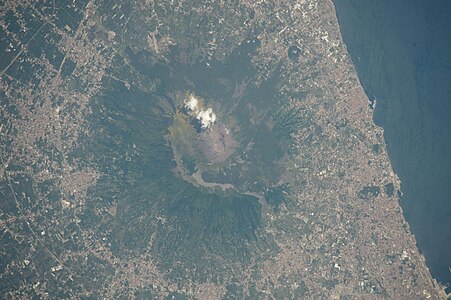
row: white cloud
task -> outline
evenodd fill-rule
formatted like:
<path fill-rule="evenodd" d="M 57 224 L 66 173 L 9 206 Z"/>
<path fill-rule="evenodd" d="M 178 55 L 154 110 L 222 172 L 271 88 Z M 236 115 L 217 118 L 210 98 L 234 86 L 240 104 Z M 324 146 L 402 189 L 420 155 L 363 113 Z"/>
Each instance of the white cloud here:
<path fill-rule="evenodd" d="M 199 120 L 203 129 L 209 128 L 216 120 L 216 115 L 217 114 L 213 113 L 212 108 L 207 108 L 207 109 L 199 107 L 199 103 L 200 101 L 192 94 L 184 101 L 184 105 L 186 109 L 187 109 L 189 114 Z"/>
<path fill-rule="evenodd" d="M 210 127 L 216 120 L 216 116 L 213 112 L 211 108 L 207 108 L 209 109 L 201 109 L 198 113 L 196 117 L 201 123 L 202 128 L 204 128 L 205 129 Z"/>
<path fill-rule="evenodd" d="M 198 105 L 199 101 L 198 100 L 195 96 L 191 94 L 185 101 L 185 107 L 190 110 L 194 112 L 197 112 L 198 110 Z"/>

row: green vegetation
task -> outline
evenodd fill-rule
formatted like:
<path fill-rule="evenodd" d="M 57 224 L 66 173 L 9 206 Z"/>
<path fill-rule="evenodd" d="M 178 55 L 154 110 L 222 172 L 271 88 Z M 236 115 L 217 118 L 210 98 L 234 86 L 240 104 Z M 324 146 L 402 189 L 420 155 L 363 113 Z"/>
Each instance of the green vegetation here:
<path fill-rule="evenodd" d="M 168 130 L 169 132 L 168 137 L 171 144 L 174 150 L 178 152 L 178 154 L 191 160 L 195 159 L 198 161 L 202 160 L 202 156 L 197 146 L 197 136 L 195 128 L 190 123 L 188 116 L 182 112 L 177 108 L 175 115 L 174 113 L 173 121 Z"/>
<path fill-rule="evenodd" d="M 192 159 L 199 155 L 192 142 L 196 135 L 186 116 L 178 111 L 171 117 L 164 114 L 157 101 L 158 96 L 134 89 L 128 90 L 119 86 L 98 100 L 98 109 L 103 108 L 103 112 L 96 111 L 98 129 L 104 133 L 92 141 L 89 152 L 97 154 L 95 162 L 106 175 L 99 180 L 96 190 L 92 192 L 92 210 L 101 203 L 115 203 L 117 207 L 117 215 L 109 221 L 110 237 L 115 255 L 126 257 L 133 253 L 143 252 L 150 248 L 158 259 L 158 264 L 167 270 L 172 270 L 174 278 L 188 276 L 187 269 L 197 268 L 198 276 L 207 276 L 213 268 L 225 271 L 229 268 L 219 260 L 211 260 L 211 256 L 218 256 L 230 262 L 238 262 L 244 266 L 250 262 L 251 254 L 262 250 L 258 236 L 258 229 L 261 225 L 261 208 L 256 198 L 230 191 L 221 193 L 217 193 L 198 188 L 180 178 L 174 171 L 175 164 L 171 142 L 179 150 L 184 160 L 193 168 Z M 166 220 L 164 225 L 157 219 L 162 217 Z"/>
<path fill-rule="evenodd" d="M 285 145 L 289 145 L 292 139 L 291 135 L 301 128 L 307 123 L 303 117 L 302 119 L 302 112 L 303 108 L 294 108 L 289 105 L 284 105 L 274 112 L 272 116 L 272 119 L 274 123 L 274 131 L 277 133 L 281 140 Z"/>

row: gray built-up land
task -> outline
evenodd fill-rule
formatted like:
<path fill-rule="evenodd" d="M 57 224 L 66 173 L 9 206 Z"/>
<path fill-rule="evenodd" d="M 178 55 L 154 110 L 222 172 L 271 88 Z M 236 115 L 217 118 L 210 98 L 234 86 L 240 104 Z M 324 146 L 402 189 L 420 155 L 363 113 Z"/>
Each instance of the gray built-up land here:
<path fill-rule="evenodd" d="M 142 0 L 36 1 L 4 0 L 0 4 L 0 298 L 17 299 L 383 299 L 439 299 L 447 297 L 431 276 L 398 203 L 400 182 L 389 163 L 382 130 L 372 122 L 372 104 L 365 95 L 341 37 L 333 4 L 330 0 L 272 1 L 172 1 Z"/>

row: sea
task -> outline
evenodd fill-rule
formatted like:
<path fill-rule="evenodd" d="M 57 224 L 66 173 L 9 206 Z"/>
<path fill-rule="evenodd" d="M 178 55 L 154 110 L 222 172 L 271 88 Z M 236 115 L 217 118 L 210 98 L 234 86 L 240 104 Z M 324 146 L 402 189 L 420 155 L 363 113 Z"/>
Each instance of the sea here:
<path fill-rule="evenodd" d="M 451 284 L 451 28 L 451 0 L 399 0 L 395 1 L 383 0 L 334 0 L 337 14 L 343 38 L 367 95 L 371 100 L 376 99 L 376 107 L 374 113 L 374 122 L 384 128 L 388 152 L 393 168 L 401 180 L 400 202 L 407 220 L 416 237 L 418 248 L 424 255 L 433 277 L 442 284 Z M 451 292 L 449 285 L 446 292 Z"/>

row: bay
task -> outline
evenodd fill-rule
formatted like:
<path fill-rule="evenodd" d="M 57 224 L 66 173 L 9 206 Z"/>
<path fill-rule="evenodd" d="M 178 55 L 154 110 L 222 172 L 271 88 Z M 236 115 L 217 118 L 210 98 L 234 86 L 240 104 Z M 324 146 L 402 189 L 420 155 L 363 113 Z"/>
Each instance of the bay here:
<path fill-rule="evenodd" d="M 347 0 L 334 0 L 343 38 L 358 73 L 361 83 L 370 99 L 377 99 L 374 117 L 375 122 L 384 128 L 388 152 L 393 168 L 400 178 L 402 194 L 400 201 L 406 217 L 416 238 L 419 249 L 425 256 L 433 277 L 443 284 L 451 282 L 451 174 L 451 2 L 440 0 L 436 1 L 406 0 L 395 1 Z"/>

